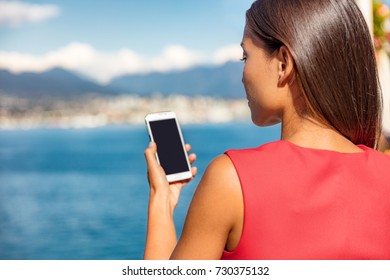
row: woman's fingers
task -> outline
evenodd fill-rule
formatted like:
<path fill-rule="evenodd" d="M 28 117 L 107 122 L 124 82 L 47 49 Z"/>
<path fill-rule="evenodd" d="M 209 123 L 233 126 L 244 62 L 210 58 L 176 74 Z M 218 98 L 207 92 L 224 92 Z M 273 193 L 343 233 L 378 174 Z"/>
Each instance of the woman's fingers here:
<path fill-rule="evenodd" d="M 157 187 L 163 185 L 167 185 L 168 183 L 166 179 L 165 173 L 163 169 L 158 162 L 156 158 L 157 146 L 155 142 L 150 142 L 149 146 L 145 150 L 144 154 L 146 159 L 148 170 L 148 179 L 150 184 L 152 188 Z M 188 158 L 191 165 L 195 162 L 196 158 L 196 153 L 191 153 L 193 154 L 189 154 Z M 197 168 L 192 166 L 191 171 L 193 179 L 197 173 Z M 178 182 L 171 184 L 172 185 L 180 185 L 188 183 L 191 179 L 184 181 L 179 184 L 177 184 Z M 191 145 L 187 144 L 185 146 L 187 152 L 191 150 Z"/>
<path fill-rule="evenodd" d="M 189 155 L 188 158 L 191 165 L 195 162 L 196 158 L 196 154 L 193 153 Z"/>
<path fill-rule="evenodd" d="M 191 165 L 195 162 L 196 158 L 196 154 L 194 153 L 190 154 L 189 154 L 188 158 Z M 192 148 L 190 144 L 186 144 L 185 146 L 187 153 L 192 149 L 190 148 Z"/>
<path fill-rule="evenodd" d="M 192 167 L 191 170 L 192 174 L 192 178 L 194 178 L 197 174 L 197 167 Z"/>

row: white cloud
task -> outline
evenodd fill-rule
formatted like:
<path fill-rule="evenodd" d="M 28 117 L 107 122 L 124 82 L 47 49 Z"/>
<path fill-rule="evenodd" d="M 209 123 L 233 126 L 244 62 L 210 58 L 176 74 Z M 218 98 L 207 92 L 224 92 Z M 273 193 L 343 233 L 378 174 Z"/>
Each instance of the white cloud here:
<path fill-rule="evenodd" d="M 73 42 L 62 48 L 47 53 L 42 55 L 33 55 L 15 52 L 0 51 L 0 68 L 8 70 L 14 73 L 28 72 L 42 72 L 55 67 L 59 67 L 81 73 L 97 81 L 102 84 L 108 83 L 112 78 L 125 74 L 144 73 L 154 71 L 166 71 L 184 69 L 197 65 L 214 63 L 215 64 L 220 64 L 233 59 L 237 60 L 240 56 L 241 50 L 235 46 L 228 46 L 220 49 L 209 55 L 200 52 L 189 50 L 182 46 L 176 45 L 168 46 L 158 55 L 154 57 L 147 57 L 132 50 L 126 48 L 111 52 L 105 52 L 99 51 L 87 44 L 83 43 Z"/>
<path fill-rule="evenodd" d="M 214 53 L 213 58 L 213 62 L 217 64 L 222 64 L 228 61 L 233 60 L 239 60 L 242 56 L 242 49 L 239 44 L 235 44 L 233 45 L 229 45 L 225 47 L 221 48 Z"/>
<path fill-rule="evenodd" d="M 10 52 L 0 51 L 0 68 L 8 70 L 14 73 L 28 72 L 42 72 L 55 67 L 59 67 L 81 73 L 94 79 L 102 83 L 107 83 L 112 78 L 121 74 L 139 72 L 146 70 L 141 56 L 128 49 L 123 49 L 116 52 L 100 52 L 87 44 L 74 42 L 60 49 L 41 55 L 33 55 L 14 52 Z"/>
<path fill-rule="evenodd" d="M 152 58 L 149 64 L 149 68 L 154 70 L 161 71 L 168 71 L 174 69 L 185 69 L 190 67 L 194 65 L 203 63 L 206 61 L 206 57 L 202 53 L 189 50 L 181 46 L 177 45 L 171 45 L 173 46 L 166 47 L 163 51 L 161 55 L 155 58 Z"/>
<path fill-rule="evenodd" d="M 57 16 L 60 12 L 59 6 L 51 5 L 42 5 L 32 4 L 24 2 L 14 1 L 0 1 L 0 26 L 8 25 L 13 26 L 18 26 L 24 23 L 29 22 L 38 22 L 43 21 L 51 17 Z"/>

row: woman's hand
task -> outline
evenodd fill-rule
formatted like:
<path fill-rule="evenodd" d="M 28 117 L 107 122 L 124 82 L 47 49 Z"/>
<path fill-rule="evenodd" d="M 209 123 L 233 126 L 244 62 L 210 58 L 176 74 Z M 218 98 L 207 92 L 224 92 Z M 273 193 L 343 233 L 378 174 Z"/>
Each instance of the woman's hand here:
<path fill-rule="evenodd" d="M 150 188 L 150 194 L 148 216 L 148 224 L 146 241 L 144 259 L 169 259 L 177 243 L 176 233 L 173 218 L 173 212 L 178 202 L 181 190 L 191 179 L 185 181 L 169 183 L 167 180 L 165 172 L 156 159 L 157 148 L 155 143 L 151 142 L 149 146 L 144 152 L 148 169 L 148 177 Z M 191 164 L 196 160 L 196 154 L 189 154 L 189 160 Z M 191 167 L 192 177 L 196 176 L 197 170 L 195 167 Z M 187 143 L 186 147 L 187 153 L 192 148 Z"/>
<path fill-rule="evenodd" d="M 188 183 L 196 176 L 197 172 L 197 168 L 192 166 L 191 170 L 192 174 L 192 178 L 188 180 L 169 183 L 167 180 L 166 175 L 163 169 L 157 160 L 155 155 L 157 151 L 157 147 L 154 142 L 150 142 L 149 147 L 145 151 L 145 156 L 147 164 L 148 170 L 148 179 L 150 187 L 150 192 L 151 198 L 156 195 L 164 197 L 168 199 L 172 210 L 173 211 L 177 204 L 182 188 Z M 196 159 L 196 154 L 190 154 L 189 157 L 190 164 L 192 165 Z M 187 153 L 191 150 L 191 146 L 188 144 L 185 145 Z"/>

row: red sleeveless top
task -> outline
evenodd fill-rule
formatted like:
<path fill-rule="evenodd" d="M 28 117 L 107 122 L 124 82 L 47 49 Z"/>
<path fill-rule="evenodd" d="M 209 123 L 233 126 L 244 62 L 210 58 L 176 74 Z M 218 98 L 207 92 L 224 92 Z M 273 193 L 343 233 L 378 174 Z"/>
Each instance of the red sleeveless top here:
<path fill-rule="evenodd" d="M 281 140 L 252 149 L 232 150 L 226 152 L 235 166 L 242 188 L 244 203 L 244 223 L 241 239 L 235 251 L 223 253 L 222 259 L 359 259 L 390 259 L 390 157 L 360 144 L 361 153 L 342 153 L 331 151 L 306 148 Z"/>

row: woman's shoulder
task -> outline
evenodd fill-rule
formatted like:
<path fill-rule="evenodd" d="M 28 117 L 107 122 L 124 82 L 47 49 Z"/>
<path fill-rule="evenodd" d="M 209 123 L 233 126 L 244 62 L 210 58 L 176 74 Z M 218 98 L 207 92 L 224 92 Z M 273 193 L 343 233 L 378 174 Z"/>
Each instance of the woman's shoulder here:
<path fill-rule="evenodd" d="M 273 150 L 279 146 L 283 145 L 284 140 L 278 140 L 276 141 L 268 142 L 255 147 L 241 148 L 232 148 L 226 151 L 225 154 L 228 153 L 232 152 L 241 153 L 249 153 L 253 152 L 266 151 Z"/>
<path fill-rule="evenodd" d="M 237 177 L 232 160 L 231 161 L 230 157 L 225 154 L 221 154 L 212 160 L 208 166 L 204 174 L 205 179 L 210 180 L 217 177 L 228 182 L 232 182 Z"/>
<path fill-rule="evenodd" d="M 219 259 L 233 229 L 235 229 L 241 220 L 243 215 L 243 208 L 241 191 L 237 175 L 234 171 L 231 161 L 226 155 L 220 155 L 211 162 L 204 173 L 193 196 L 187 215 L 182 234 L 172 258 L 187 259 Z"/>
<path fill-rule="evenodd" d="M 261 167 L 265 167 L 269 169 L 273 167 L 279 170 L 283 168 L 291 169 L 292 165 L 298 168 L 302 167 L 319 168 L 333 166 L 339 166 L 339 164 L 348 164 L 348 166 L 360 166 L 367 168 L 372 165 L 379 169 L 390 168 L 390 156 L 371 148 L 361 145 L 357 146 L 363 151 L 352 153 L 335 151 L 331 150 L 321 149 L 302 147 L 285 140 L 274 141 L 254 148 L 238 149 L 227 150 L 225 153 L 230 159 L 237 170 L 249 170 L 253 171 L 250 167 L 254 167 L 257 169 Z"/>
<path fill-rule="evenodd" d="M 231 149 L 226 151 L 225 154 L 230 157 L 235 156 L 244 156 L 257 155 L 265 156 L 269 155 L 273 157 L 276 155 L 298 154 L 303 155 L 303 154 L 312 155 L 312 154 L 325 156 L 323 155 L 327 154 L 329 156 L 341 157 L 346 156 L 357 156 L 367 154 L 378 157 L 382 158 L 385 160 L 390 160 L 390 150 L 385 151 L 384 153 L 368 147 L 363 145 L 357 145 L 362 151 L 362 153 L 340 152 L 331 150 L 314 148 L 304 147 L 293 143 L 286 140 L 276 140 L 278 141 L 269 142 L 261 145 L 257 147 L 240 149 Z"/>
<path fill-rule="evenodd" d="M 373 167 L 374 168 L 383 172 L 388 173 L 388 171 L 390 167 L 390 151 L 385 151 L 383 152 L 361 145 L 358 146 L 363 149 L 366 155 L 365 159 L 368 165 Z"/>
<path fill-rule="evenodd" d="M 239 149 L 231 149 L 226 151 L 225 154 L 230 158 L 248 157 L 250 158 L 254 156 L 258 157 L 260 154 L 263 158 L 268 156 L 273 157 L 278 154 L 285 154 L 289 149 L 287 141 L 279 140 L 277 141 L 269 142 L 256 147 Z"/>
<path fill-rule="evenodd" d="M 240 181 L 233 162 L 227 155 L 223 154 L 213 159 L 206 169 L 199 184 L 196 192 L 202 194 L 206 194 L 205 196 L 214 198 L 214 201 L 233 201 L 240 202 L 236 199 L 241 197 L 241 188 Z"/>

